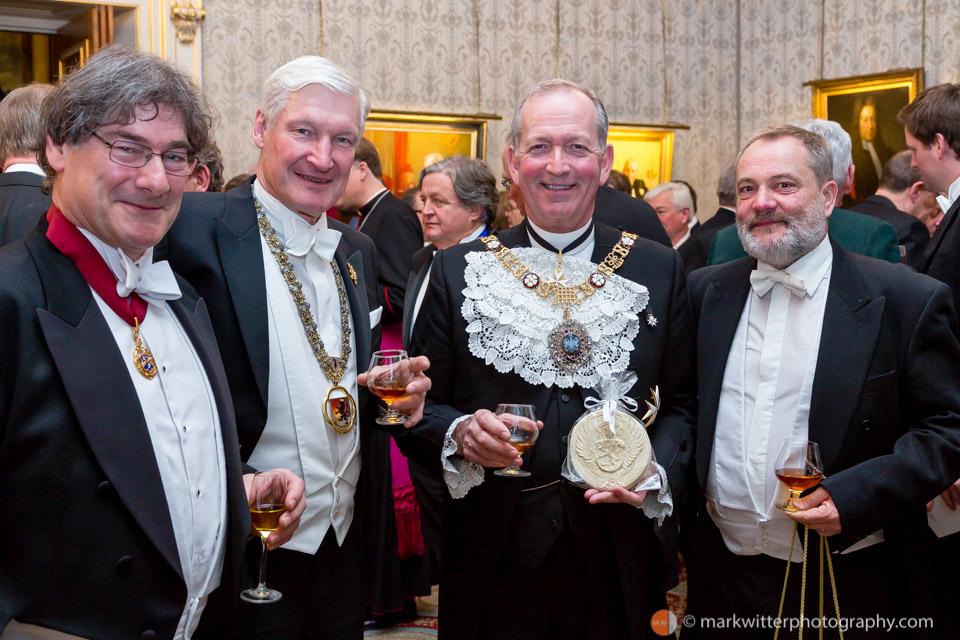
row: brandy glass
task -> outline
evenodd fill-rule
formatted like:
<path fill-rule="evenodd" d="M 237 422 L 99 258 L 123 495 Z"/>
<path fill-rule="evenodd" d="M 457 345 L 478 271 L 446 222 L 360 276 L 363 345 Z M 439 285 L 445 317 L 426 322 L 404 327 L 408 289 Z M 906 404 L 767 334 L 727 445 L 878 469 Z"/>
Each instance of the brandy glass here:
<path fill-rule="evenodd" d="M 259 570 L 259 582 L 257 588 L 244 590 L 240 595 L 244 601 L 254 603 L 274 603 L 282 598 L 281 592 L 266 587 L 265 582 L 267 558 L 266 542 L 271 532 L 278 528 L 281 515 L 287 510 L 284 501 L 287 490 L 287 477 L 278 473 L 255 473 L 248 500 L 251 516 L 252 525 L 261 536 L 262 552 Z"/>
<path fill-rule="evenodd" d="M 779 481 L 789 489 L 789 497 L 785 502 L 776 505 L 779 510 L 794 512 L 798 510 L 793 505 L 793 500 L 801 497 L 802 492 L 817 485 L 823 477 L 821 458 L 818 443 L 811 441 L 792 441 L 788 438 L 781 447 L 775 461 L 775 473 Z"/>
<path fill-rule="evenodd" d="M 393 402 L 407 398 L 406 386 L 412 377 L 408 355 L 406 351 L 393 349 L 374 352 L 371 358 L 368 374 L 367 386 L 370 391 L 382 399 L 386 404 L 388 409 L 385 415 L 377 418 L 376 423 L 382 425 L 402 425 L 409 419 L 392 407 Z"/>
<path fill-rule="evenodd" d="M 534 446 L 539 434 L 539 430 L 533 406 L 528 404 L 499 404 L 496 410 L 495 414 L 510 432 L 510 438 L 507 442 L 517 450 L 521 455 L 528 449 Z M 530 472 L 524 471 L 517 467 L 509 466 L 495 471 L 493 475 L 511 477 L 530 477 Z"/>

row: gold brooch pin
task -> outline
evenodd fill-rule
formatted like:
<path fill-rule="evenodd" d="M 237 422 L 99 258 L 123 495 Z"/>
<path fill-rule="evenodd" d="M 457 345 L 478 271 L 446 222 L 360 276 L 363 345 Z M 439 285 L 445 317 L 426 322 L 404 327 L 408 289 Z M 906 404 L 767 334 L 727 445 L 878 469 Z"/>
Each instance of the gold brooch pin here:
<path fill-rule="evenodd" d="M 348 275 L 352 282 L 356 286 L 358 282 L 358 278 L 356 272 L 354 268 L 351 264 L 347 263 Z"/>

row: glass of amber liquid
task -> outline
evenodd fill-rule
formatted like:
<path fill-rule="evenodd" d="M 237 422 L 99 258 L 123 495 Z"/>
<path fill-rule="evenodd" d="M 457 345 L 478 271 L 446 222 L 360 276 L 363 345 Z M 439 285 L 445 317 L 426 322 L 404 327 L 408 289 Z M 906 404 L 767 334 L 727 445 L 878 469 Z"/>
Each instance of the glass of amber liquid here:
<path fill-rule="evenodd" d="M 287 478 L 281 474 L 273 473 L 256 473 L 254 478 L 248 499 L 252 524 L 261 537 L 262 549 L 259 571 L 259 582 L 257 588 L 244 590 L 240 595 L 242 600 L 253 603 L 275 603 L 283 597 L 280 591 L 266 587 L 265 583 L 267 559 L 267 551 L 266 542 L 271 532 L 278 528 L 280 518 L 286 509 L 284 500 L 287 490 Z"/>
<path fill-rule="evenodd" d="M 507 428 L 510 432 L 510 438 L 507 442 L 512 446 L 522 455 L 525 451 L 534 446 L 539 434 L 539 430 L 533 406 L 528 404 L 501 404 L 496 408 L 495 414 Z M 517 467 L 509 466 L 495 471 L 493 475 L 511 477 L 530 477 L 530 472 L 524 471 Z"/>
<path fill-rule="evenodd" d="M 801 497 L 802 492 L 817 485 L 823 477 L 821 458 L 818 443 L 810 441 L 792 441 L 788 439 L 782 445 L 775 461 L 775 473 L 779 481 L 789 489 L 789 496 L 786 501 L 775 506 L 784 511 L 797 511 L 792 502 L 795 499 Z"/>
<path fill-rule="evenodd" d="M 407 398 L 406 386 L 412 376 L 410 372 L 408 353 L 403 350 L 382 350 L 373 353 L 368 372 L 367 386 L 369 390 L 383 400 L 387 406 L 387 413 L 376 420 L 376 424 L 387 425 L 402 425 L 407 421 L 407 417 L 392 407 L 393 402 Z"/>

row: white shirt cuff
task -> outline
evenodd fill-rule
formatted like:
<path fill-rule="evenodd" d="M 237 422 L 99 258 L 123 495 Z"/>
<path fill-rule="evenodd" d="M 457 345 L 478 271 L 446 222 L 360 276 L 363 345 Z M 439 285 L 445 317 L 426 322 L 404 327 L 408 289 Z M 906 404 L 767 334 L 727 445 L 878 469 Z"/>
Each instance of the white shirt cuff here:
<path fill-rule="evenodd" d="M 481 484 L 484 480 L 484 468 L 457 455 L 458 445 L 452 436 L 458 424 L 472 417 L 468 414 L 460 417 L 453 421 L 445 434 L 441 457 L 441 461 L 445 483 L 452 498 L 457 499 L 464 497 L 472 488 Z"/>

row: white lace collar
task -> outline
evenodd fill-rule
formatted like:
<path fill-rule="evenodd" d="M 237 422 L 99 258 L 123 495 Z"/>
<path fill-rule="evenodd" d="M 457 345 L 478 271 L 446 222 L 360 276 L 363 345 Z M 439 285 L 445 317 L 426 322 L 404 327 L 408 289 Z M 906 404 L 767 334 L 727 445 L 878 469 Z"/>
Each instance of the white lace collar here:
<path fill-rule="evenodd" d="M 564 308 L 540 297 L 504 268 L 491 251 L 480 251 L 466 254 L 464 301 L 460 311 L 467 322 L 468 344 L 471 353 L 502 373 L 515 372 L 530 384 L 548 386 L 593 388 L 599 381 L 598 367 L 604 366 L 611 372 L 625 371 L 640 324 L 640 314 L 648 305 L 649 293 L 646 287 L 615 274 L 608 278 L 605 285 L 580 304 L 569 307 L 571 319 L 583 327 L 593 344 L 590 358 L 578 369 L 572 372 L 559 367 L 550 352 L 549 337 L 564 320 Z M 557 270 L 557 255 L 544 249 L 519 247 L 510 251 L 532 271 L 545 276 Z M 585 260 L 564 256 L 563 275 L 569 283 L 584 282 L 597 270 L 597 265 Z"/>

